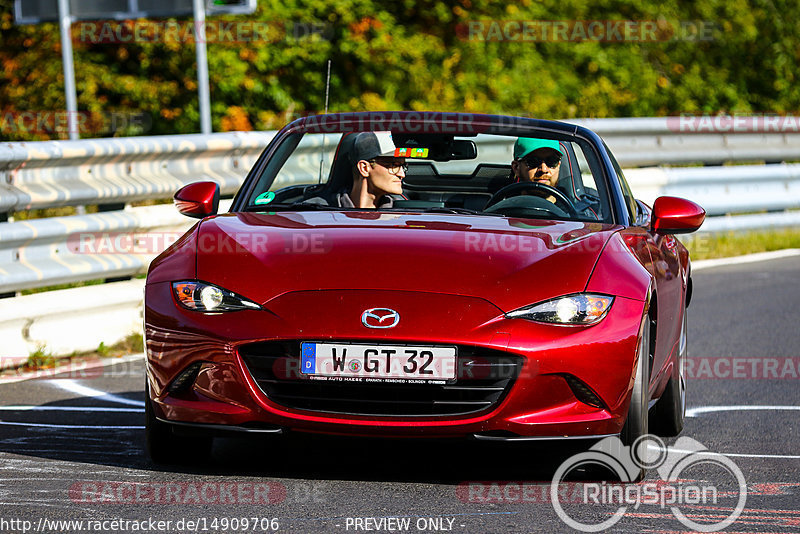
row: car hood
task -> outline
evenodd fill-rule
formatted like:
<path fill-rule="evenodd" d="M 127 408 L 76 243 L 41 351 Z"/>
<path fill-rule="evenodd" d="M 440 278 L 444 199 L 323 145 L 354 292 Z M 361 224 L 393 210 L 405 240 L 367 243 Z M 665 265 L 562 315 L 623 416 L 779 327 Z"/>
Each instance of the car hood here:
<path fill-rule="evenodd" d="M 447 294 L 482 298 L 505 312 L 559 295 L 583 291 L 599 255 L 608 239 L 620 227 L 605 224 L 443 214 L 320 211 L 316 212 L 241 213 L 222 215 L 204 220 L 197 235 L 197 278 L 221 286 L 268 307 L 270 301 L 288 292 L 330 290 L 389 290 Z"/>

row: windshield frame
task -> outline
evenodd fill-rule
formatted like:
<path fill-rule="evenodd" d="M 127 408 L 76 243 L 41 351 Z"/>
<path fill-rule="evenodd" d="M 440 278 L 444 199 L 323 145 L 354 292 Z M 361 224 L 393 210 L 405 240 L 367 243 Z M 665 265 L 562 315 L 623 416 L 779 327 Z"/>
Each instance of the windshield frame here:
<path fill-rule="evenodd" d="M 591 130 L 575 125 L 562 122 L 520 117 L 450 113 L 386 112 L 360 112 L 309 116 L 299 119 L 289 124 L 276 134 L 248 174 L 234 199 L 230 209 L 230 213 L 255 211 L 246 203 L 259 183 L 263 184 L 266 177 L 268 191 L 286 160 L 300 143 L 305 134 L 312 133 L 338 134 L 348 132 L 379 131 L 383 128 L 404 133 L 430 132 L 468 136 L 480 133 L 522 137 L 540 137 L 579 144 L 587 158 L 594 159 L 594 166 L 599 173 L 594 178 L 596 183 L 602 180 L 610 211 L 608 219 L 598 223 L 630 225 L 627 207 L 622 198 L 622 191 L 607 150 L 601 138 Z"/>

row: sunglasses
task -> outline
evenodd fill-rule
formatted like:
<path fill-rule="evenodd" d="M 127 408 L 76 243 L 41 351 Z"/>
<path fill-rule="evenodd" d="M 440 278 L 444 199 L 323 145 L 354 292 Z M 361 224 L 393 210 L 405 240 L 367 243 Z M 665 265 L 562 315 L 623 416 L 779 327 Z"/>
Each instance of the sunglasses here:
<path fill-rule="evenodd" d="M 376 163 L 386 168 L 389 173 L 395 175 L 399 174 L 401 167 L 405 173 L 408 169 L 408 163 L 399 163 L 395 161 L 388 162 L 386 161 L 373 160 L 369 160 L 370 163 L 374 165 Z"/>
<path fill-rule="evenodd" d="M 561 155 L 553 155 L 545 157 L 539 157 L 531 155 L 521 158 L 529 168 L 536 168 L 540 167 L 543 162 L 550 168 L 556 168 L 560 163 L 561 159 Z"/>

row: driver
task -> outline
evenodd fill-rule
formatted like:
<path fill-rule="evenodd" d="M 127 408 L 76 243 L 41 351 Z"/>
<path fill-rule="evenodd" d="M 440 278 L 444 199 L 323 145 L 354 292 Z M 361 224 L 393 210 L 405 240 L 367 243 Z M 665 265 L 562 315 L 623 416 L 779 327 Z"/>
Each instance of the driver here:
<path fill-rule="evenodd" d="M 537 182 L 554 187 L 558 184 L 560 166 L 563 155 L 558 141 L 533 138 L 521 137 L 515 142 L 513 154 L 515 159 L 510 163 L 515 182 Z M 551 195 L 546 199 L 555 204 L 556 199 Z"/>

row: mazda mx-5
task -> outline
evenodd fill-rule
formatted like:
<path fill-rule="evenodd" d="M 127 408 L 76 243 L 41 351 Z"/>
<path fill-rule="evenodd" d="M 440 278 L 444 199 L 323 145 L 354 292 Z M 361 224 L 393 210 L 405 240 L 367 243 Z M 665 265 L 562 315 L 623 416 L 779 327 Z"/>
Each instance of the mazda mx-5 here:
<path fill-rule="evenodd" d="M 510 441 L 621 436 L 628 445 L 649 431 L 674 436 L 682 430 L 685 406 L 686 310 L 691 301 L 692 281 L 688 251 L 674 236 L 698 229 L 706 213 L 688 199 L 659 197 L 649 206 L 635 199 L 614 156 L 598 135 L 583 127 L 555 121 L 483 115 L 402 112 L 319 115 L 296 120 L 277 133 L 252 168 L 226 212 L 219 214 L 220 190 L 215 182 L 190 183 L 175 194 L 177 209 L 199 221 L 149 266 L 145 294 L 147 448 L 154 461 L 171 461 L 191 451 L 208 451 L 214 435 L 300 432 L 402 438 L 442 437 Z"/>

